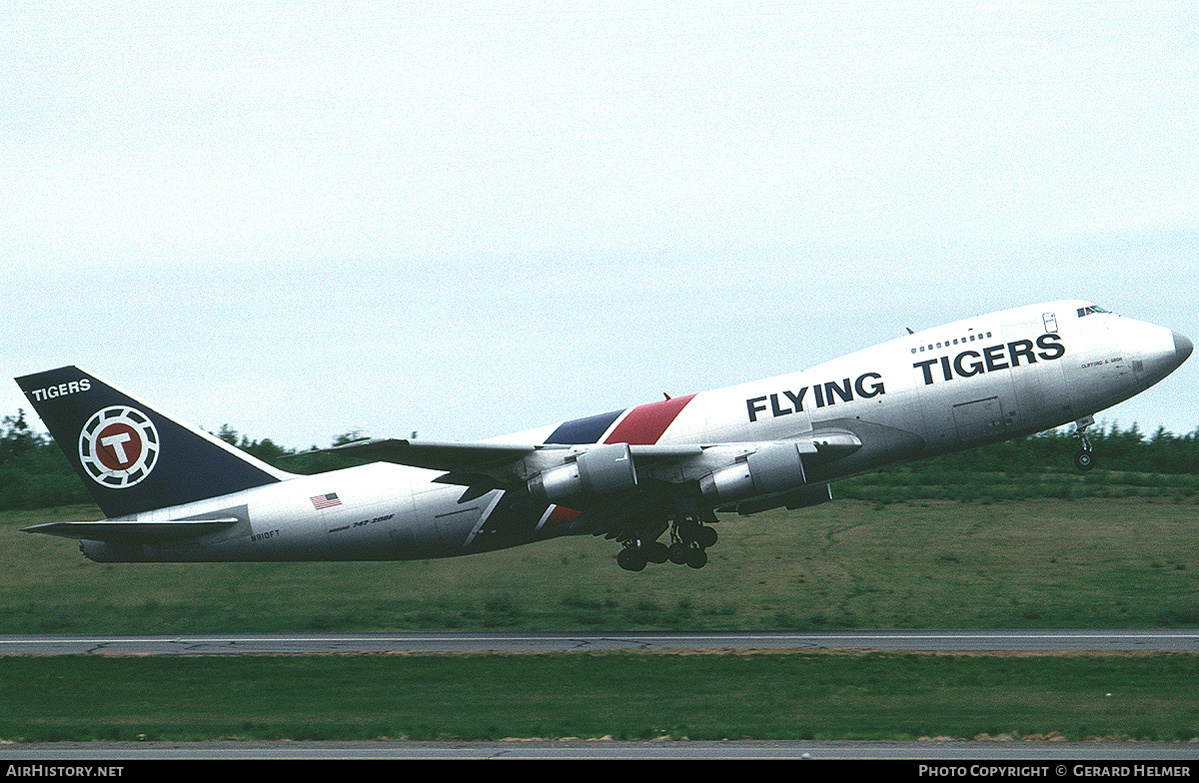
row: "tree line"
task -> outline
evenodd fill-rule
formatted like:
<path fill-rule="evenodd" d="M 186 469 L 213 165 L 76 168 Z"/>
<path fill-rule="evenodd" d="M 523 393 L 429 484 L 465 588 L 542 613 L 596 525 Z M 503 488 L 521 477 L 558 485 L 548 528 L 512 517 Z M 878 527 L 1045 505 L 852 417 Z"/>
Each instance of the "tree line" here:
<path fill-rule="evenodd" d="M 921 479 L 909 484 L 921 488 L 911 491 L 939 497 L 950 496 L 936 491 L 938 485 L 962 482 L 962 477 L 987 476 L 979 481 L 1016 483 L 1029 487 L 1049 474 L 1073 473 L 1072 459 L 1079 442 L 1064 428 L 1022 438 L 886 469 L 882 474 L 905 472 Z M 0 421 L 0 510 L 35 509 L 93 502 L 85 486 L 52 439 L 30 427 L 23 410 Z M 1177 435 L 1160 428 L 1148 435 L 1135 424 L 1125 430 L 1113 423 L 1093 426 L 1088 432 L 1097 460 L 1096 474 L 1115 471 L 1166 476 L 1199 475 L 1199 428 L 1186 435 Z M 225 425 L 214 434 L 228 443 L 280 469 L 296 473 L 313 473 L 345 467 L 357 462 L 339 455 L 286 448 L 269 439 L 254 440 Z M 335 437 L 330 445 L 338 445 L 357 439 L 359 433 L 349 432 Z M 840 496 L 856 496 L 855 491 Z"/>

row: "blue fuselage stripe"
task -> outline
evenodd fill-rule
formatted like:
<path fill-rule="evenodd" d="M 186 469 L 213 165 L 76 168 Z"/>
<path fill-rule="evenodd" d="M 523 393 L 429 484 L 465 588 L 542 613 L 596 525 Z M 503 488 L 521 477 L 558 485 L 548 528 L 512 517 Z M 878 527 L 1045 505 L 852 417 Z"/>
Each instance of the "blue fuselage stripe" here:
<path fill-rule="evenodd" d="M 561 444 L 572 445 L 597 443 L 613 423 L 624 411 L 619 410 L 565 422 L 558 426 L 545 442 L 552 444 Z"/>

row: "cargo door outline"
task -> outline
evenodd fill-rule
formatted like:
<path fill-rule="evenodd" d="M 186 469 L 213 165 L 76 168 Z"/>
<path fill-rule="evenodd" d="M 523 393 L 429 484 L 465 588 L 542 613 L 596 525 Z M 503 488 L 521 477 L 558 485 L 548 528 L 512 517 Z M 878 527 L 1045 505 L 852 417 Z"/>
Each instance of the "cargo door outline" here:
<path fill-rule="evenodd" d="M 1002 401 L 997 395 L 960 404 L 953 405 L 953 415 L 959 438 L 964 442 L 977 440 L 1006 432 L 1008 428 Z"/>

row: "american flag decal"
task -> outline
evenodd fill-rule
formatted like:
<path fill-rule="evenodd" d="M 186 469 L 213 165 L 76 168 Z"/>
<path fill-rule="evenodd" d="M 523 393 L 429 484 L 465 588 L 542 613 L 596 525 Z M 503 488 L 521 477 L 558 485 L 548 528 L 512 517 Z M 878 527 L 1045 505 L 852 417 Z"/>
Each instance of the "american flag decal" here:
<path fill-rule="evenodd" d="M 309 498 L 313 504 L 315 509 L 324 509 L 342 504 L 336 493 L 330 493 Z"/>

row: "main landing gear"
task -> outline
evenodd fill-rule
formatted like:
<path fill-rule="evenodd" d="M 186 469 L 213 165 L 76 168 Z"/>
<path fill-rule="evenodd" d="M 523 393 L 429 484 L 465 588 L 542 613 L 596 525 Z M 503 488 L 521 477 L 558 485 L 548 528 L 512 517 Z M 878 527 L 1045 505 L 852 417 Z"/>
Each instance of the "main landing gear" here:
<path fill-rule="evenodd" d="M 671 530 L 671 543 L 668 545 L 658 541 L 644 541 L 640 539 L 628 539 L 617 556 L 617 562 L 623 569 L 640 572 L 649 562 L 658 563 L 670 562 L 698 569 L 703 567 L 708 561 L 707 548 L 715 544 L 718 538 L 717 532 L 697 519 L 688 517 L 675 520 Z"/>
<path fill-rule="evenodd" d="M 1079 440 L 1079 449 L 1074 458 L 1075 466 L 1082 472 L 1090 471 L 1094 466 L 1094 459 L 1091 445 L 1085 434 L 1086 429 L 1095 423 L 1092 415 L 1076 421 L 1076 431 L 1071 436 Z"/>

